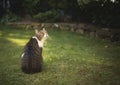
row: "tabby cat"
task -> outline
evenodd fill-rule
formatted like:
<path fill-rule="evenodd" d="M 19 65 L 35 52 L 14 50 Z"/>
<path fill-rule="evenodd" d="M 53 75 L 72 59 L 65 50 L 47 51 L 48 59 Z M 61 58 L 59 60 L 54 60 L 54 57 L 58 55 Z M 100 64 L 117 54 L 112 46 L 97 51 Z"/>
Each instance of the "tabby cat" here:
<path fill-rule="evenodd" d="M 48 35 L 46 30 L 45 29 L 38 31 L 36 28 L 35 32 L 35 36 L 33 36 L 25 46 L 21 57 L 21 68 L 24 73 L 32 74 L 33 73 L 41 72 L 42 68 L 43 62 L 42 50 L 44 41 L 47 39 Z"/>

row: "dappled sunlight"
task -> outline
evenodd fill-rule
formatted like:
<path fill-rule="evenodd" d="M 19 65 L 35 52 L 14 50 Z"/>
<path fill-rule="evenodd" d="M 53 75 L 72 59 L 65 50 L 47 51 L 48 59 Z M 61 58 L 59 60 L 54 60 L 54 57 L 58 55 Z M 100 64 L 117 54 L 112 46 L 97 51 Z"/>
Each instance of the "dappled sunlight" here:
<path fill-rule="evenodd" d="M 11 33 L 9 33 L 8 36 L 11 37 L 16 37 L 25 38 L 29 38 L 31 36 L 29 35 L 21 35 L 21 32 L 20 34 L 16 33 L 17 34 L 13 33 L 15 34 Z"/>
<path fill-rule="evenodd" d="M 18 45 L 19 46 L 24 46 L 25 44 L 28 40 L 29 39 L 23 39 L 11 38 L 10 37 L 6 38 L 7 40 L 13 43 Z"/>

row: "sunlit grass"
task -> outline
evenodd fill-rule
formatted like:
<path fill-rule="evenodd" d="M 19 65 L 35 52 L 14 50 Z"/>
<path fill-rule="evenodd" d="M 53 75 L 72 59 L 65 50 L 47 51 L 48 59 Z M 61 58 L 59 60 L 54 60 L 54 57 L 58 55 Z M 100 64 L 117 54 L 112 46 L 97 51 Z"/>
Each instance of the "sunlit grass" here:
<path fill-rule="evenodd" d="M 20 66 L 20 62 L 21 58 L 20 57 L 23 50 L 23 48 L 26 43 L 34 34 L 34 30 L 30 29 L 26 30 L 13 27 L 5 26 L 0 26 L 0 85 L 120 85 L 120 52 L 120 47 L 119 45 L 115 45 L 112 43 L 93 38 L 94 37 L 88 37 L 76 34 L 72 32 L 57 30 L 48 30 L 49 36 L 50 36 L 46 41 L 44 45 L 43 52 L 44 61 L 43 70 L 41 73 L 39 73 L 31 75 L 25 74 L 21 71 Z M 106 45 L 108 46 L 106 49 Z"/>
<path fill-rule="evenodd" d="M 25 44 L 26 42 L 27 44 L 28 39 L 20 39 L 10 38 L 6 38 L 6 39 L 14 44 L 18 45 L 19 46 L 24 46 Z"/>

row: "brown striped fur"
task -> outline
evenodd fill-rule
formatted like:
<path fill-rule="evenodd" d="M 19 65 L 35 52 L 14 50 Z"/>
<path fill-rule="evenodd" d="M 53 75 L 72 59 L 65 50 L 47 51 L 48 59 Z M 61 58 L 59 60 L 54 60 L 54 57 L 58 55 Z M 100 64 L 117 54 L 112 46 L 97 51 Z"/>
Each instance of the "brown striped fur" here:
<path fill-rule="evenodd" d="M 43 48 L 41 44 L 43 44 L 43 43 L 47 37 L 48 35 L 46 31 L 45 30 L 46 29 L 40 30 L 42 31 L 35 30 L 35 36 L 31 38 L 27 44 L 25 45 L 24 50 L 22 55 L 21 64 L 21 68 L 24 73 L 28 73 L 28 74 L 40 72 L 42 71 L 43 62 L 42 49 Z"/>

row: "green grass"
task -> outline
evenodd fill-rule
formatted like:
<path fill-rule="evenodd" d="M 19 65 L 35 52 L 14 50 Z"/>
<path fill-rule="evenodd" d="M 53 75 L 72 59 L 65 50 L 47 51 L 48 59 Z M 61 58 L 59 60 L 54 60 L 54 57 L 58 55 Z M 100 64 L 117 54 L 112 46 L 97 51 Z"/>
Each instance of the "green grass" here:
<path fill-rule="evenodd" d="M 34 35 L 34 30 L 31 29 L 27 30 L 19 28 L 6 26 L 0 26 L 0 85 L 120 85 L 120 45 L 117 45 L 91 37 L 84 36 L 70 32 L 66 31 L 56 30 L 50 30 L 48 29 L 49 36 L 50 36 L 45 43 L 43 51 L 44 60 L 44 64 L 43 71 L 40 73 L 33 74 L 31 75 L 25 74 L 21 71 L 20 67 L 20 63 L 22 50 L 25 44 L 29 39 L 31 37 Z"/>

